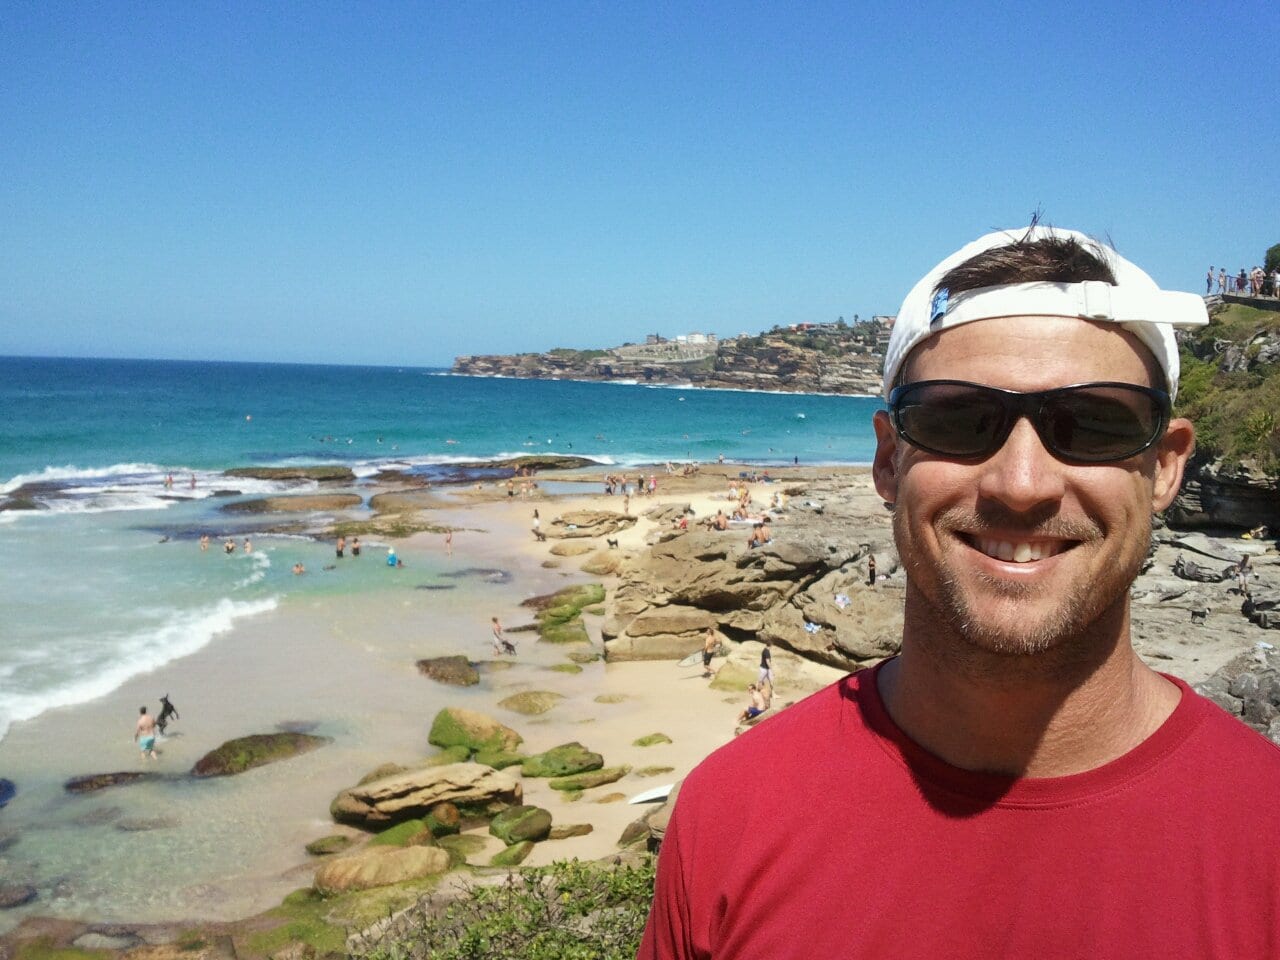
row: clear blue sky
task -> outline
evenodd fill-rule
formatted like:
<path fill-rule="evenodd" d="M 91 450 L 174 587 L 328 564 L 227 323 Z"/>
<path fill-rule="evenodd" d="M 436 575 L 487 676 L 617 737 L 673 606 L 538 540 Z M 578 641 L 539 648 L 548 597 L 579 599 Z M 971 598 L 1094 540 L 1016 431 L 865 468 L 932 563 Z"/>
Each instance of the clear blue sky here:
<path fill-rule="evenodd" d="M 1199 290 L 1208 264 L 1251 268 L 1280 237 L 1280 122 L 1276 119 L 1280 4 L 1159 2 L 961 4 L 355 3 L 20 3 L 0 1 L 0 354 L 242 359 L 436 365 L 463 353 L 605 346 L 657 333 L 755 331 L 776 324 L 895 312 L 909 285 L 940 257 L 990 228 L 1023 224 L 1038 206 L 1053 223 L 1107 236 L 1166 287 Z"/>

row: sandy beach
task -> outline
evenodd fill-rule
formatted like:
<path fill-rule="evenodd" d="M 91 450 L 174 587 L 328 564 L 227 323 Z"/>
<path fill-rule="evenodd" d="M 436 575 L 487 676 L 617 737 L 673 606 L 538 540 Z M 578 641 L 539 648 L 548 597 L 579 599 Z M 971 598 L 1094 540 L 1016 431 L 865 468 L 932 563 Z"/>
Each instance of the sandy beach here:
<path fill-rule="evenodd" d="M 731 739 L 746 694 L 712 688 L 697 665 L 681 669 L 673 660 L 584 663 L 579 674 L 559 670 L 584 648 L 537 642 L 537 633 L 513 632 L 519 655 L 493 663 L 488 622 L 497 615 L 508 629 L 529 623 L 532 614 L 520 602 L 580 582 L 615 582 L 580 572 L 581 557 L 558 557 L 530 531 L 535 508 L 544 530 L 559 516 L 574 510 L 621 511 L 623 498 L 599 493 L 509 498 L 502 483 L 427 494 L 432 524 L 454 529 L 452 557 L 441 533 L 418 533 L 396 544 L 405 568 L 383 571 L 404 582 L 366 593 L 286 599 L 277 609 L 244 621 L 196 653 L 135 678 L 108 696 L 15 725 L 0 746 L 0 769 L 21 788 L 1 824 L 13 843 L 3 862 L 16 881 L 37 883 L 42 896 L 27 906 L 0 914 L 0 934 L 28 916 L 136 924 L 237 920 L 271 907 L 291 891 L 309 885 L 316 862 L 302 850 L 306 843 L 331 833 L 360 834 L 332 823 L 328 805 L 336 793 L 382 763 L 417 764 L 436 752 L 426 739 L 434 715 L 446 705 L 481 710 L 520 732 L 527 755 L 574 740 L 603 755 L 607 766 L 628 765 L 630 774 L 575 799 L 537 779 L 524 779 L 524 802 L 547 808 L 556 824 L 591 824 L 590 834 L 540 843 L 526 862 L 534 866 L 565 858 L 597 859 L 614 854 L 622 831 L 643 810 L 624 801 L 649 788 L 677 781 L 711 751 Z M 231 738 L 285 729 L 300 730 L 332 739 L 321 749 L 230 778 L 197 782 L 184 775 L 201 755 Z M 1184 637 L 1146 620 L 1136 606 L 1136 645 L 1162 670 L 1199 681 L 1252 643 L 1248 636 Z M 727 506 L 726 486 L 749 468 L 707 466 L 694 478 L 660 475 L 658 495 L 630 499 L 633 516 L 660 505 L 688 503 L 698 521 Z M 138 706 L 168 692 L 183 715 L 160 742 L 161 759 L 147 767 L 130 740 Z M 782 707 L 837 679 L 843 671 L 775 650 L 776 704 Z M 815 480 L 879 507 L 866 468 L 773 468 L 777 489 L 803 487 Z M 136 769 L 160 770 L 165 778 L 79 797 L 63 792 L 63 781 L 83 774 Z M 417 659 L 461 653 L 479 665 L 482 681 L 475 687 L 444 686 L 418 673 Z M 503 708 L 498 702 L 519 691 L 548 691 L 562 697 L 548 713 L 527 717 Z M 644 519 L 616 534 L 619 555 L 639 554 L 668 524 Z M 889 515 L 859 533 L 878 549 L 889 549 Z M 600 614 L 583 616 L 594 653 L 603 653 Z M 752 670 L 760 644 L 734 644 L 731 655 Z M 503 846 L 479 827 L 485 850 L 468 861 L 482 864 Z M 588 478 L 601 490 L 602 472 L 561 476 L 576 489 Z M 384 564 L 384 552 L 372 541 L 358 564 Z M 672 742 L 640 747 L 635 741 L 657 732 Z M 883 585 L 887 591 L 901 591 L 900 571 Z M 746 539 L 748 529 L 736 527 L 723 536 Z"/>

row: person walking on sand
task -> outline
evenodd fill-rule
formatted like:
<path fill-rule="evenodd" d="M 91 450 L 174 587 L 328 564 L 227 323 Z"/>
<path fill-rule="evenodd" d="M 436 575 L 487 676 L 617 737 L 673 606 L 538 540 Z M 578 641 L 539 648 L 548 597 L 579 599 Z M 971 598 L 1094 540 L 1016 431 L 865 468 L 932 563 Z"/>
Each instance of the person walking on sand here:
<path fill-rule="evenodd" d="M 136 726 L 134 739 L 139 745 L 143 759 L 159 759 L 155 750 L 156 728 L 155 718 L 148 714 L 146 706 L 142 706 Z"/>
<path fill-rule="evenodd" d="M 504 634 L 503 629 L 498 617 L 494 616 L 491 620 L 493 644 L 495 654 L 500 655 L 504 653 L 511 655 L 516 655 L 516 647 Z"/>
<path fill-rule="evenodd" d="M 867 585 L 870 587 L 874 587 L 877 578 L 876 565 L 876 561 L 874 555 L 870 555 L 868 559 Z"/>
<path fill-rule="evenodd" d="M 535 508 L 532 515 L 532 531 L 535 537 L 535 538 L 542 539 L 540 535 L 540 518 L 538 510 Z"/>
<path fill-rule="evenodd" d="M 711 678 L 713 675 L 711 668 L 712 659 L 718 646 L 718 639 L 715 631 L 713 627 L 708 627 L 705 633 L 703 649 L 702 648 L 703 678 Z"/>
<path fill-rule="evenodd" d="M 1250 597 L 1249 579 L 1251 574 L 1251 561 L 1247 554 L 1241 556 L 1236 569 L 1237 578 L 1240 594 L 1245 597 Z"/>
<path fill-rule="evenodd" d="M 761 684 L 768 682 L 771 686 L 773 682 L 771 640 L 765 639 L 761 654 L 759 670 L 757 683 Z"/>

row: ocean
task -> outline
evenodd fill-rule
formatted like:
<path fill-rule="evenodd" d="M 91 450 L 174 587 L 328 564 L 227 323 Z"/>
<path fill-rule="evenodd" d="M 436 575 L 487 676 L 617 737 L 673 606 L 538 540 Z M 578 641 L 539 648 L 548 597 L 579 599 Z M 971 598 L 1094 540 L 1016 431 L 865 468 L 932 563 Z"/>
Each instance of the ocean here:
<path fill-rule="evenodd" d="M 261 536 L 253 518 L 222 513 L 228 488 L 245 497 L 286 490 L 285 484 L 221 477 L 227 468 L 251 465 L 343 464 L 363 482 L 386 466 L 431 473 L 463 461 L 485 461 L 532 453 L 577 455 L 614 466 L 726 460 L 763 464 L 868 463 L 875 446 L 869 422 L 879 399 L 594 383 L 459 377 L 442 370 L 416 368 L 0 357 L 0 507 L 20 496 L 37 509 L 0 509 L 0 556 L 6 557 L 0 600 L 0 733 L 51 708 L 87 702 L 176 657 L 188 656 L 242 620 L 272 609 L 293 594 L 378 590 L 385 581 L 368 572 L 333 578 L 294 578 L 293 562 L 318 565 L 330 548 L 301 537 Z M 217 537 L 254 538 L 255 552 L 222 557 Z M 189 548 L 202 532 L 216 537 L 208 554 Z"/>

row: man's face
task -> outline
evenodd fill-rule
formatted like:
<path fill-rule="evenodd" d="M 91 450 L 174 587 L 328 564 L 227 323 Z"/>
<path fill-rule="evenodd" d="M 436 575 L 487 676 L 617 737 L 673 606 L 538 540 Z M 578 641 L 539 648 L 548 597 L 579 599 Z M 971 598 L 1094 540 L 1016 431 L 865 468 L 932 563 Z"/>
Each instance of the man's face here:
<path fill-rule="evenodd" d="M 1024 655 L 1086 640 L 1097 632 L 1127 631 L 1127 590 L 1148 549 L 1151 511 L 1165 508 L 1176 494 L 1193 435 L 1188 422 L 1174 420 L 1160 445 L 1124 461 L 1090 465 L 1062 462 L 1046 451 L 1029 421 L 1018 421 L 1001 449 L 983 461 L 960 461 L 926 453 L 898 437 L 885 413 L 878 413 L 875 422 L 878 444 L 874 473 L 878 493 L 895 505 L 894 534 L 908 577 L 908 619 L 923 614 L 940 629 L 988 652 Z M 917 348 L 909 359 L 904 382 L 954 378 L 1016 391 L 1040 390 L 1090 381 L 1118 381 L 1148 386 L 1161 384 L 1158 366 L 1136 338 L 1114 326 L 1064 318 L 1004 318 L 972 322 L 941 332 Z"/>

